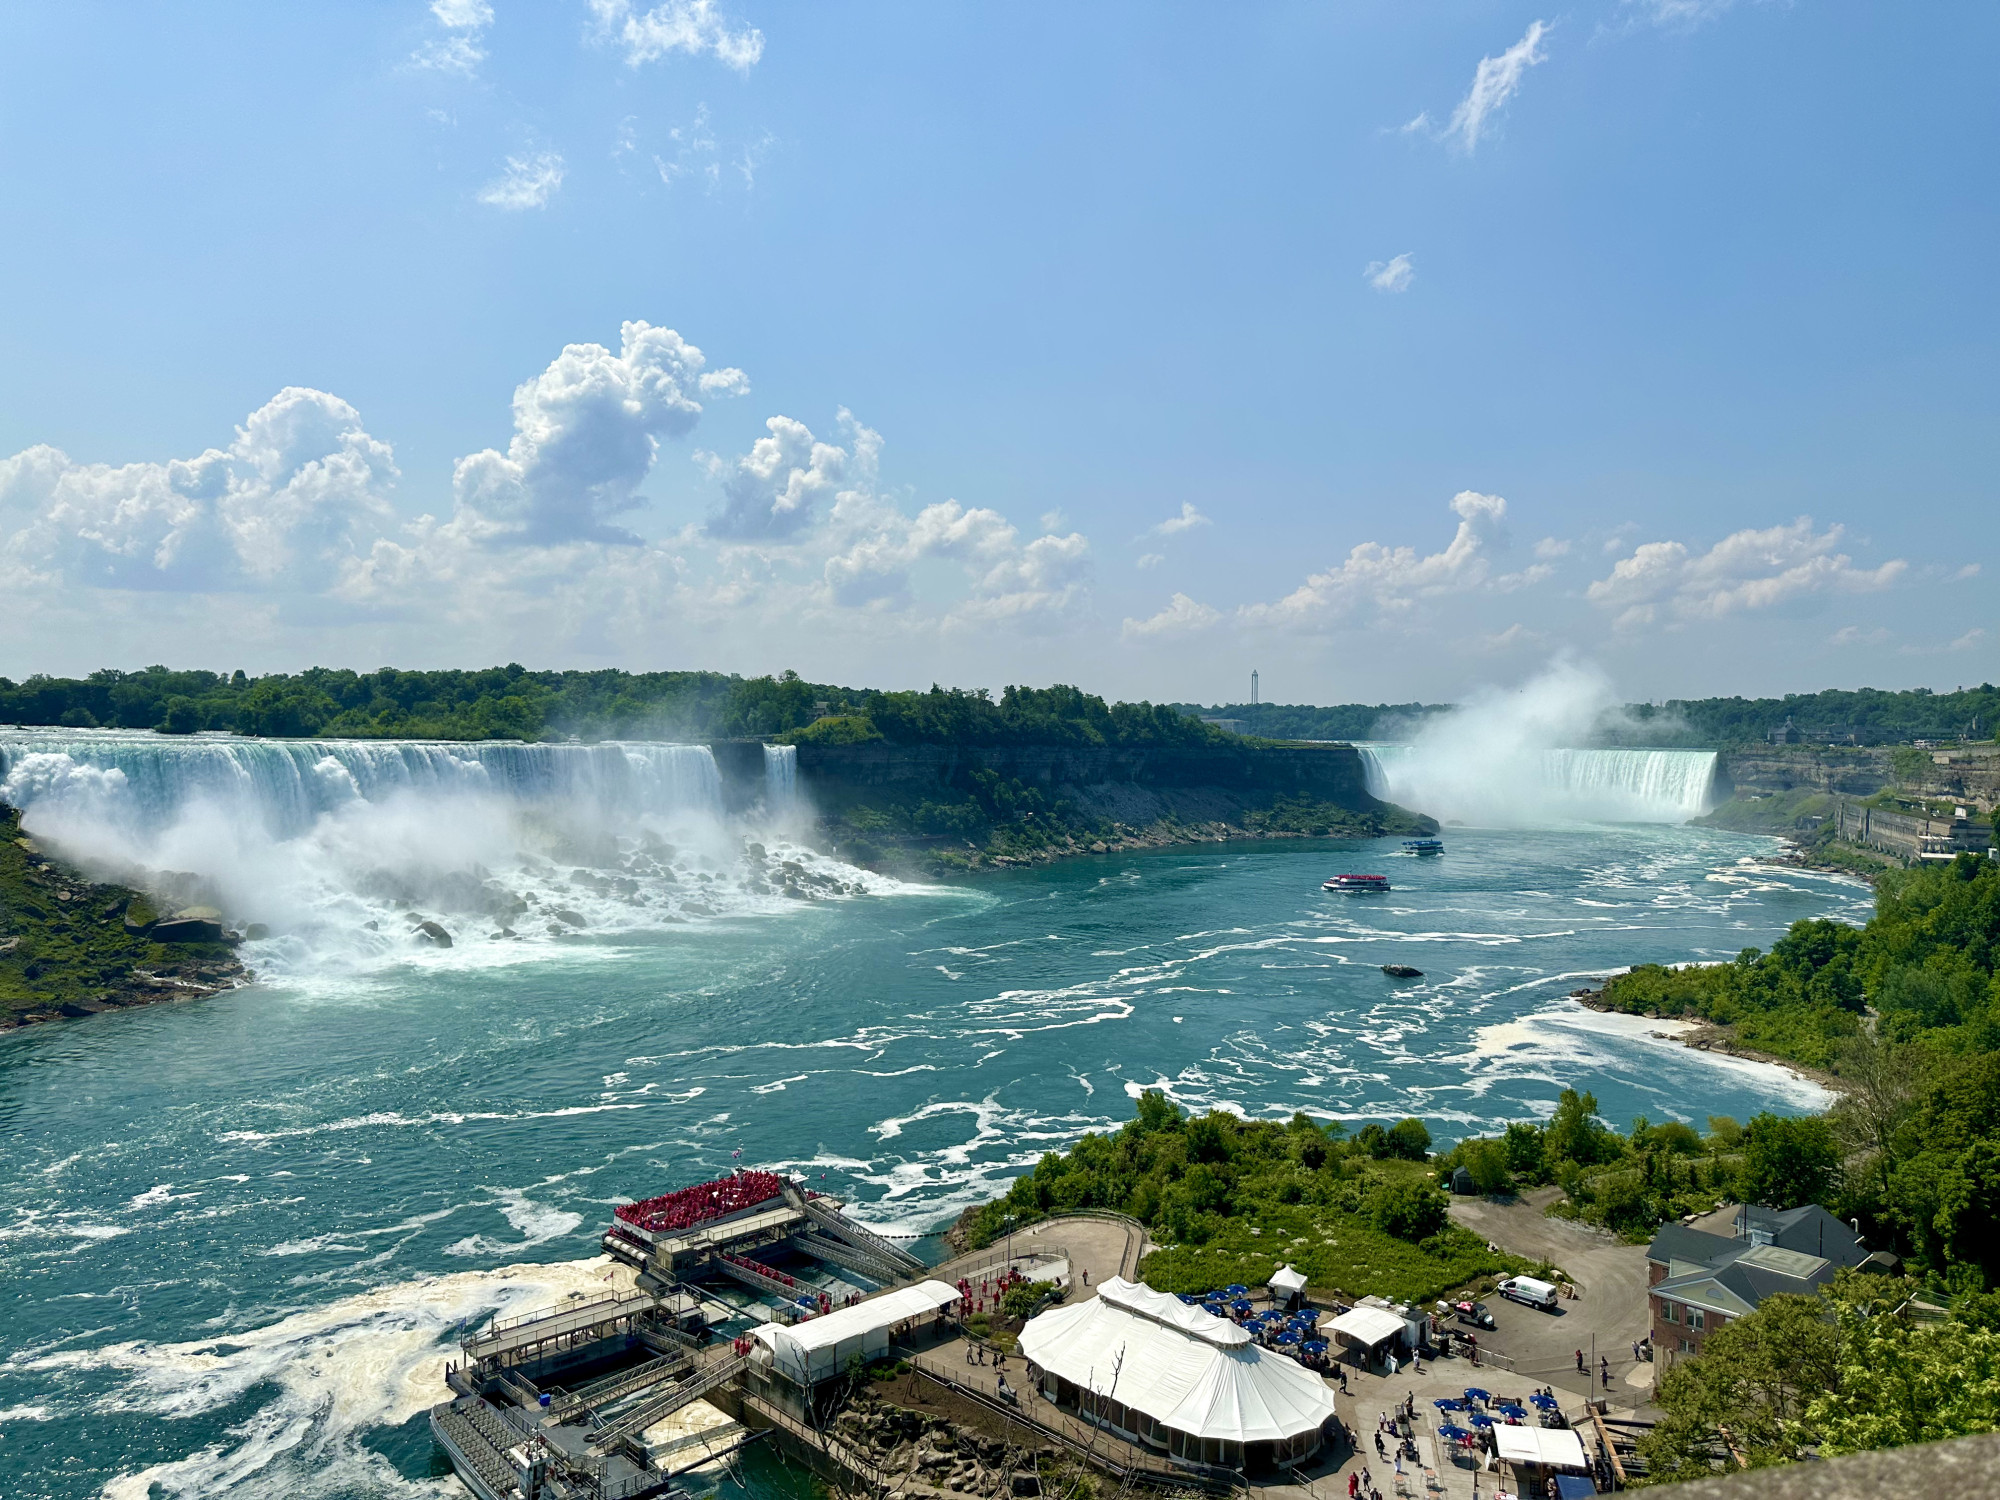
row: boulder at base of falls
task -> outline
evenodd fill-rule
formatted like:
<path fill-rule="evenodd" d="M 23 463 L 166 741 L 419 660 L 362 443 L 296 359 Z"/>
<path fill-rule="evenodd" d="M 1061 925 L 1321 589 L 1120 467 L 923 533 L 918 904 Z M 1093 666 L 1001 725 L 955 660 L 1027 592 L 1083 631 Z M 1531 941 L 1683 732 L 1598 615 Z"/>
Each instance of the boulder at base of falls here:
<path fill-rule="evenodd" d="M 1387 964 L 1380 967 L 1381 971 L 1392 978 L 1407 979 L 1424 978 L 1422 971 L 1411 966 L 1400 964 Z"/>
<path fill-rule="evenodd" d="M 414 934 L 421 936 L 435 946 L 441 948 L 452 948 L 453 941 L 449 932 L 434 920 L 425 920 L 416 924 L 413 930 Z"/>
<path fill-rule="evenodd" d="M 558 920 L 575 928 L 583 928 L 587 926 L 586 920 L 580 913 L 568 908 L 552 908 L 549 913 Z"/>
<path fill-rule="evenodd" d="M 122 917 L 123 930 L 129 934 L 143 934 L 148 932 L 159 919 L 158 913 L 144 895 L 135 895 L 126 902 Z"/>
<path fill-rule="evenodd" d="M 183 909 L 170 918 L 156 922 L 151 927 L 149 935 L 156 942 L 168 943 L 224 941 L 225 934 L 220 912 L 214 908 L 197 906 Z"/>

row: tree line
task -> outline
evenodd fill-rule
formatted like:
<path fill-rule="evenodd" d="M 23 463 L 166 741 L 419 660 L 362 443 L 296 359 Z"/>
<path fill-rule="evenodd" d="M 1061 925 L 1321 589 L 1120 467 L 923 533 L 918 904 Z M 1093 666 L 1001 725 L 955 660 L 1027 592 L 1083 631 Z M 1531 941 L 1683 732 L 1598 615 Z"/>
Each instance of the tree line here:
<path fill-rule="evenodd" d="M 715 738 L 740 736 L 923 743 L 1211 744 L 1224 742 L 1223 733 L 1162 705 L 1108 702 L 1072 686 L 1006 687 L 1001 693 L 934 686 L 927 692 L 888 692 L 811 683 L 792 672 L 752 678 L 714 672 L 534 671 L 511 664 L 482 670 L 372 671 L 319 668 L 260 676 L 152 666 L 140 671 L 105 669 L 80 679 L 34 675 L 19 683 L 0 677 L 0 723 L 33 726 L 139 729 L 177 735 L 213 730 L 260 737 L 495 739 Z"/>

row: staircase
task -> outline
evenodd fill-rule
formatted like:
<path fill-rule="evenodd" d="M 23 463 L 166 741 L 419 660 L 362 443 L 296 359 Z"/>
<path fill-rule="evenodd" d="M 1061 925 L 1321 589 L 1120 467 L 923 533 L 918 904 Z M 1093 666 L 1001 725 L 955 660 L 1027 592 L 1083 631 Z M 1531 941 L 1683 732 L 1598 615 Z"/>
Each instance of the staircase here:
<path fill-rule="evenodd" d="M 595 1451 L 606 1452 L 622 1444 L 686 1405 L 734 1379 L 748 1366 L 749 1356 L 732 1356 L 714 1365 L 694 1379 L 639 1405 L 589 1436 L 588 1444 Z"/>

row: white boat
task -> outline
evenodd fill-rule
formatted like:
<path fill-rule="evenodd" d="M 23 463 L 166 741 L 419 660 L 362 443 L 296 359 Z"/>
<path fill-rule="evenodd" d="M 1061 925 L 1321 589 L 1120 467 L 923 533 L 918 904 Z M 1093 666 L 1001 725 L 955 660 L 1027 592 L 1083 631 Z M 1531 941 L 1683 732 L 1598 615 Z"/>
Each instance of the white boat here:
<path fill-rule="evenodd" d="M 1343 874 L 1332 877 L 1323 883 L 1323 890 L 1347 892 L 1387 892 L 1392 889 L 1387 877 L 1376 874 Z"/>

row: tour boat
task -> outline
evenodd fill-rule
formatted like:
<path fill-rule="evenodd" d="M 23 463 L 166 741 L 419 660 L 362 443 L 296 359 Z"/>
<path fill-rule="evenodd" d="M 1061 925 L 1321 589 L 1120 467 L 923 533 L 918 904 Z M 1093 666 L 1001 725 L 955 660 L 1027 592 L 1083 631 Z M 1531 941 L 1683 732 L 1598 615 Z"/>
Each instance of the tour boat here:
<path fill-rule="evenodd" d="M 1387 877 L 1376 874 L 1343 874 L 1334 876 L 1323 883 L 1323 889 L 1329 891 L 1362 892 L 1388 892 L 1391 888 Z"/>
<path fill-rule="evenodd" d="M 1418 855 L 1437 855 L 1444 853 L 1444 846 L 1441 839 L 1434 837 L 1422 837 L 1403 841 L 1403 847 L 1407 853 Z"/>

